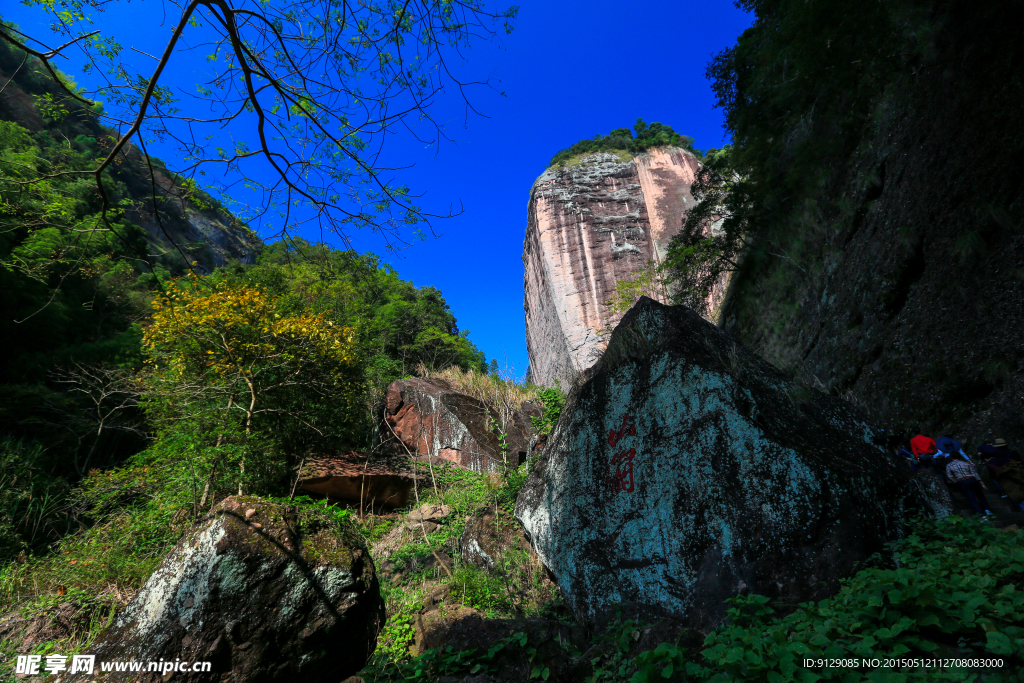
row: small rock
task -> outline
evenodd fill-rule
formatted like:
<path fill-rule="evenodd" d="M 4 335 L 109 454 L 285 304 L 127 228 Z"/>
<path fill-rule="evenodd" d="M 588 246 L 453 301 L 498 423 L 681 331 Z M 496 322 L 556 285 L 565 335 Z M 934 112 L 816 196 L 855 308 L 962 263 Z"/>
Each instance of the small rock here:
<path fill-rule="evenodd" d="M 491 568 L 509 549 L 516 548 L 536 558 L 536 553 L 524 536 L 522 527 L 518 521 L 503 512 L 496 513 L 494 506 L 488 506 L 479 511 L 475 516 L 470 516 L 463 533 L 459 539 L 462 559 L 468 563 L 487 568 Z"/>
<path fill-rule="evenodd" d="M 418 508 L 408 513 L 407 519 L 413 522 L 429 521 L 438 522 L 451 514 L 451 510 L 450 506 L 444 505 L 437 505 L 429 503 L 425 503 Z"/>
<path fill-rule="evenodd" d="M 436 530 L 440 525 L 431 521 L 425 521 L 421 522 L 407 522 L 406 526 L 411 531 L 416 532 L 417 536 L 420 536 L 420 529 L 421 527 L 426 534 L 429 534 Z"/>
<path fill-rule="evenodd" d="M 439 586 L 424 596 L 422 605 L 424 611 L 430 611 L 435 606 L 442 602 L 449 592 L 449 586 Z"/>
<path fill-rule="evenodd" d="M 246 520 L 248 520 L 252 518 L 255 514 L 255 509 L 249 508 L 251 509 L 247 509 L 244 515 Z"/>
<path fill-rule="evenodd" d="M 446 553 L 438 551 L 436 558 L 434 554 L 427 554 L 422 560 L 422 568 L 425 570 L 430 570 L 439 566 L 438 557 L 450 570 L 454 564 L 452 558 Z"/>

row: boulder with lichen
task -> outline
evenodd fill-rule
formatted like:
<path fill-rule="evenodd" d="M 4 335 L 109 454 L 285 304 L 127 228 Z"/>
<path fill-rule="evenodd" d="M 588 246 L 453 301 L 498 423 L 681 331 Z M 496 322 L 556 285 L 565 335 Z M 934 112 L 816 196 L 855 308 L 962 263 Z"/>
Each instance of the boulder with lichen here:
<path fill-rule="evenodd" d="M 340 680 L 361 670 L 375 647 L 377 635 L 384 622 L 384 608 L 373 563 L 355 527 L 328 510 L 316 511 L 248 496 L 231 496 L 220 503 L 181 540 L 92 648 L 98 660 L 211 662 L 210 672 L 174 671 L 175 681 L 251 681 L 300 680 L 310 682 Z M 166 672 L 109 672 L 103 681 L 158 681 Z"/>
<path fill-rule="evenodd" d="M 915 510 L 931 511 L 925 490 L 911 478 L 908 466 L 881 446 L 880 432 L 845 401 L 799 385 L 690 310 L 641 298 L 616 328 L 608 348 L 583 384 L 571 393 L 560 420 L 518 498 L 515 511 L 545 565 L 552 571 L 568 604 L 577 615 L 597 620 L 616 604 L 627 604 L 706 630 L 725 617 L 725 600 L 744 590 L 766 595 L 786 604 L 821 599 L 837 591 L 841 579 L 899 535 Z"/>

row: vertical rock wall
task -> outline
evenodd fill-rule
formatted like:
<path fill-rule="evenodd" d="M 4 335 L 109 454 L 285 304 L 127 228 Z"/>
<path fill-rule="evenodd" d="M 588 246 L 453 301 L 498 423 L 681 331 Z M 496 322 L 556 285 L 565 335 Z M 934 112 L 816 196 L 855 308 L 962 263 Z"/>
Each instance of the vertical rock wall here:
<path fill-rule="evenodd" d="M 524 252 L 524 305 L 531 380 L 549 386 L 557 379 L 566 387 L 576 373 L 594 364 L 605 346 L 605 331 L 615 324 L 619 316 L 609 313 L 607 304 L 618 281 L 631 279 L 650 262 L 660 263 L 671 238 L 679 231 L 685 211 L 693 201 L 689 191 L 700 163 L 692 153 L 675 147 L 650 151 L 634 158 L 624 153 L 598 152 L 563 168 L 550 168 L 535 181 L 530 196 Z"/>

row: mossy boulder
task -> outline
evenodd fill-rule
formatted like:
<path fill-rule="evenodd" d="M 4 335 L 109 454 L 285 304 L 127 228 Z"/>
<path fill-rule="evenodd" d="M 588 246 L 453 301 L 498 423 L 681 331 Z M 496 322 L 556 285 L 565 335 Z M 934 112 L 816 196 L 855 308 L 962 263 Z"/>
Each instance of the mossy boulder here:
<path fill-rule="evenodd" d="M 118 660 L 212 662 L 210 673 L 174 672 L 175 681 L 338 681 L 362 669 L 375 647 L 377 635 L 384 622 L 384 608 L 372 559 L 354 526 L 326 511 L 314 511 L 247 496 L 231 496 L 220 503 L 179 542 L 144 586 L 102 635 L 94 649 L 98 661 Z M 108 673 L 103 681 L 154 681 L 162 679 L 162 672 L 124 673 Z"/>
<path fill-rule="evenodd" d="M 739 345 L 718 328 L 685 307 L 668 307 L 644 297 L 621 319 L 602 358 L 569 397 L 560 420 L 518 497 L 515 512 L 543 562 L 554 574 L 567 603 L 578 616 L 599 620 L 616 604 L 632 605 L 650 613 L 674 618 L 690 628 L 709 629 L 725 616 L 724 600 L 744 591 L 767 595 L 785 604 L 823 598 L 838 590 L 840 579 L 853 573 L 857 564 L 900 536 L 910 515 L 933 510 L 924 489 L 911 478 L 908 466 L 881 447 L 881 435 L 848 402 L 790 382 L 782 372 Z"/>

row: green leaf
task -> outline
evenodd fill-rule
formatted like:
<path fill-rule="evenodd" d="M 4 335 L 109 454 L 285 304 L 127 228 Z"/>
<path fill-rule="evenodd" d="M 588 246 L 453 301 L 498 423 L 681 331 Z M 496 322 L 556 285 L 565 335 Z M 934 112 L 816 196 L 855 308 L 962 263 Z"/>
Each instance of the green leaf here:
<path fill-rule="evenodd" d="M 1008 636 L 1000 632 L 992 631 L 987 634 L 986 648 L 993 653 L 1001 655 L 1009 655 L 1013 654 L 1013 646 Z"/>

